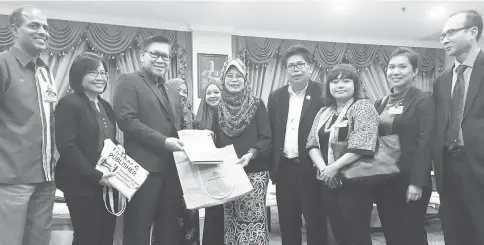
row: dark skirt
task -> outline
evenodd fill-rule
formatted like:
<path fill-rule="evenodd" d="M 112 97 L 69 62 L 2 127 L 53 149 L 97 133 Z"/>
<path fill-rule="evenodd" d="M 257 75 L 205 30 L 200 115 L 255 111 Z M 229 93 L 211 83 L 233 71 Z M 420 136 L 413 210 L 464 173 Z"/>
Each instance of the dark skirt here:
<path fill-rule="evenodd" d="M 179 233 L 179 241 L 178 245 L 200 245 L 200 237 L 199 214 L 199 210 L 192 210 L 184 208 L 180 214 L 179 225 L 180 226 Z M 157 227 L 152 227 L 151 245 L 155 245 L 155 238 L 154 234 L 160 234 L 156 232 Z M 183 202 L 184 206 L 186 204 Z"/>

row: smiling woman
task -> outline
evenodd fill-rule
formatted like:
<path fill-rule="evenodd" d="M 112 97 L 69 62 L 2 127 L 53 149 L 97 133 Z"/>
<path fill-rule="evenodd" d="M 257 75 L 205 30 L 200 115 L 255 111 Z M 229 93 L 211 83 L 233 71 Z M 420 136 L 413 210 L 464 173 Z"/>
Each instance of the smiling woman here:
<path fill-rule="evenodd" d="M 104 145 L 104 140 L 109 139 L 116 143 L 116 123 L 111 105 L 98 95 L 106 90 L 107 78 L 105 67 L 101 57 L 91 52 L 86 52 L 76 57 L 70 69 L 69 76 L 69 82 L 71 87 L 75 92 L 61 99 L 58 104 L 55 111 L 55 125 L 56 143 L 60 156 L 56 169 L 56 186 L 64 192 L 74 230 L 74 244 L 85 245 L 95 245 L 112 244 L 116 217 L 110 214 L 105 207 L 102 194 L 104 187 L 110 187 L 108 179 L 113 173 L 103 173 L 95 169 L 98 160 Z M 124 147 L 119 149 L 124 151 Z"/>

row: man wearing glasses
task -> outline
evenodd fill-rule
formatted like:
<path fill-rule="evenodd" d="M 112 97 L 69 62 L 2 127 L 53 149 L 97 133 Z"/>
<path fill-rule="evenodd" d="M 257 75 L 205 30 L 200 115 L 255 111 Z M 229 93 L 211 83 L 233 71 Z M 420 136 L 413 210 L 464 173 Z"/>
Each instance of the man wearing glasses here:
<path fill-rule="evenodd" d="M 327 236 L 326 229 L 326 212 L 322 197 L 322 183 L 316 179 L 316 172 L 306 150 L 307 139 L 315 116 L 322 106 L 322 85 L 310 80 L 312 55 L 308 49 L 301 45 L 293 45 L 283 55 L 282 61 L 286 68 L 286 76 L 289 84 L 274 91 L 270 94 L 268 102 L 268 110 L 271 129 L 273 137 L 273 144 L 270 162 L 270 175 L 272 182 L 276 184 L 276 193 L 281 231 L 282 245 L 297 245 L 302 243 L 302 223 L 301 214 L 305 220 L 308 245 L 325 245 Z"/>
<path fill-rule="evenodd" d="M 445 245 L 461 245 L 465 244 L 484 245 L 484 121 L 484 54 L 480 49 L 477 44 L 482 32 L 483 24 L 482 17 L 474 10 L 459 12 L 451 16 L 444 25 L 442 35 L 440 40 L 449 56 L 455 57 L 455 65 L 436 79 L 433 90 L 436 103 L 436 142 L 434 146 L 434 160 L 437 185 L 441 201 L 441 218 L 444 231 Z"/>
<path fill-rule="evenodd" d="M 181 118 L 181 101 L 178 92 L 166 84 L 163 77 L 170 67 L 170 44 L 167 38 L 160 36 L 152 36 L 142 41 L 141 62 L 141 68 L 135 72 L 121 75 L 115 90 L 113 105 L 119 127 L 123 131 L 126 153 L 150 173 L 147 179 L 128 204 L 124 216 L 123 245 L 150 245 L 150 227 L 154 223 L 160 233 L 155 235 L 156 245 L 169 245 L 178 244 L 179 232 L 178 218 L 182 207 L 182 192 L 172 152 L 183 150 L 183 144 L 177 138 L 177 132 L 180 128 Z"/>

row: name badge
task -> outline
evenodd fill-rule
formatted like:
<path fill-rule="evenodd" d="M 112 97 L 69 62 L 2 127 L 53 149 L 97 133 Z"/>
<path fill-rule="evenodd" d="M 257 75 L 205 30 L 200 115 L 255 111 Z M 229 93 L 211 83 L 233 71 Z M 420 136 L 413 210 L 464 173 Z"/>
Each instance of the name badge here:
<path fill-rule="evenodd" d="M 389 108 L 389 112 L 390 114 L 399 115 L 403 113 L 403 106 L 394 106 L 396 107 L 391 107 Z"/>
<path fill-rule="evenodd" d="M 341 127 L 339 128 L 343 127 L 347 127 L 348 123 L 348 120 L 342 120 L 338 125 L 338 127 Z"/>
<path fill-rule="evenodd" d="M 50 85 L 49 85 L 46 90 L 43 94 L 43 98 L 44 102 L 49 103 L 53 103 L 57 102 L 57 95 L 55 91 L 54 91 Z"/>

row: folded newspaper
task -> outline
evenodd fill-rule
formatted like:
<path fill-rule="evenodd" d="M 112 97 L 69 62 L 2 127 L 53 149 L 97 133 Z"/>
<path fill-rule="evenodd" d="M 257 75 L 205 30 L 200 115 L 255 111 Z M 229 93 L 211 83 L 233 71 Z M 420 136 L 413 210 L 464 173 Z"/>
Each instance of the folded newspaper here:
<path fill-rule="evenodd" d="M 114 176 L 108 179 L 109 183 L 124 196 L 130 201 L 135 192 L 142 186 L 148 175 L 150 173 L 146 170 L 135 161 L 123 152 L 122 153 L 110 139 L 106 139 L 104 142 L 104 146 L 97 164 L 96 169 L 103 173 L 110 172 L 114 172 Z"/>

